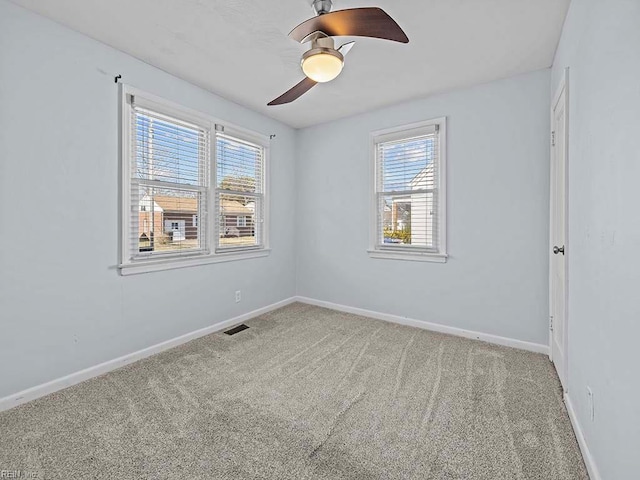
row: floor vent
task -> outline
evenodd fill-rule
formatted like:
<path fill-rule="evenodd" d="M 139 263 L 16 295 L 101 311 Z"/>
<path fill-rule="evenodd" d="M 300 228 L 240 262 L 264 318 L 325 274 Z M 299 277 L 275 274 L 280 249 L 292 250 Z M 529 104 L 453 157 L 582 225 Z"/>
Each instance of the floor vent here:
<path fill-rule="evenodd" d="M 231 329 L 224 332 L 225 334 L 229 335 L 233 335 L 238 333 L 249 328 L 250 327 L 245 324 L 241 324 Z"/>

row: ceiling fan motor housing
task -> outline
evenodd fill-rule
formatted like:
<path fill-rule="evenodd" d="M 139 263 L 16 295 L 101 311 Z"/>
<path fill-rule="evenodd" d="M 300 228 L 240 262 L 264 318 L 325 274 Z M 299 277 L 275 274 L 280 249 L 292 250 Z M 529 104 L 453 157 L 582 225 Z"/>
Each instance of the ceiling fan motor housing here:
<path fill-rule="evenodd" d="M 321 48 L 335 50 L 335 43 L 333 38 L 323 35 L 325 34 L 316 35 L 316 37 L 311 39 L 311 49 L 317 48 Z"/>
<path fill-rule="evenodd" d="M 322 36 L 318 36 L 312 39 L 311 44 L 311 48 L 303 54 L 301 61 L 302 63 L 307 58 L 314 55 L 321 54 L 328 54 L 337 57 L 340 61 L 344 61 L 344 57 L 339 51 L 335 49 L 334 39 L 330 37 Z"/>

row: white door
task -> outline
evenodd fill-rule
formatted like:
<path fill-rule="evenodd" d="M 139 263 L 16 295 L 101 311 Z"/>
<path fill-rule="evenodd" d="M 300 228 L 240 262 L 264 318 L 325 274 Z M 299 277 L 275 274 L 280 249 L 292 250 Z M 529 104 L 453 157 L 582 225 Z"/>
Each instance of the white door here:
<path fill-rule="evenodd" d="M 567 326 L 566 241 L 566 181 L 567 159 L 567 134 L 568 130 L 566 78 L 566 74 L 552 103 L 552 130 L 550 203 L 551 207 L 550 242 L 550 336 L 551 349 L 550 354 L 565 392 L 567 389 L 567 338 L 568 330 Z"/>

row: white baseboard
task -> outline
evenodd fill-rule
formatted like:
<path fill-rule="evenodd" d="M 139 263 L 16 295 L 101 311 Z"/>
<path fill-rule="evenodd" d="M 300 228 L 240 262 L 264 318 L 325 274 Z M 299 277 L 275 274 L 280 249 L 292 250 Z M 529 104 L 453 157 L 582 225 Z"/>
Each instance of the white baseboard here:
<path fill-rule="evenodd" d="M 549 351 L 548 345 L 538 344 L 485 333 L 477 332 L 425 321 L 413 319 L 406 317 L 378 312 L 354 307 L 347 306 L 301 296 L 296 296 L 295 300 L 299 302 L 363 316 L 390 322 L 419 328 L 471 339 L 481 340 L 486 342 L 520 349 L 548 355 Z"/>
<path fill-rule="evenodd" d="M 295 302 L 296 298 L 292 297 L 284 300 L 230 319 L 180 336 L 106 362 L 79 371 L 40 385 L 35 386 L 14 394 L 0 398 L 0 412 L 17 406 L 71 386 L 122 367 L 126 365 L 180 345 L 195 339 L 227 328 Z"/>
<path fill-rule="evenodd" d="M 89 379 L 109 372 L 139 360 L 180 345 L 195 339 L 227 328 L 247 320 L 290 304 L 296 301 L 340 311 L 346 312 L 386 321 L 488 342 L 535 352 L 548 354 L 548 346 L 487 334 L 452 327 L 390 314 L 382 313 L 299 296 L 296 296 L 247 313 L 186 334 L 83 370 L 65 376 L 37 386 L 0 398 L 0 412 L 74 385 Z"/>
<path fill-rule="evenodd" d="M 576 437 L 590 478 L 590 480 L 600 480 L 602 479 L 593 457 L 588 447 L 579 422 L 569 395 L 565 392 L 564 397 L 565 405 Z"/>

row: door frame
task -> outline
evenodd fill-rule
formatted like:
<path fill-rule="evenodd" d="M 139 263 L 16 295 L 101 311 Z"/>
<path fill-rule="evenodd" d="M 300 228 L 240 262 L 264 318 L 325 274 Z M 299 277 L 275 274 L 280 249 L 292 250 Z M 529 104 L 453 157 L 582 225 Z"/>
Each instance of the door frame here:
<path fill-rule="evenodd" d="M 564 186 L 564 228 L 565 232 L 564 273 L 564 308 L 563 343 L 564 361 L 562 366 L 565 383 L 563 387 L 565 393 L 568 393 L 568 367 L 569 351 L 568 347 L 569 325 L 569 277 L 568 266 L 570 251 L 567 247 L 569 243 L 569 224 L 568 220 L 569 212 L 569 67 L 564 69 L 551 103 L 550 112 L 551 123 L 550 128 L 551 135 L 554 135 L 555 108 L 564 92 L 565 115 L 564 144 L 564 161 L 565 165 Z M 554 180 L 555 144 L 550 140 L 550 201 L 549 210 L 550 214 L 549 221 L 549 348 L 549 358 L 553 362 L 553 333 L 552 329 L 553 305 L 553 263 L 554 255 L 553 251 L 554 241 L 553 219 L 554 209 L 552 188 Z"/>

